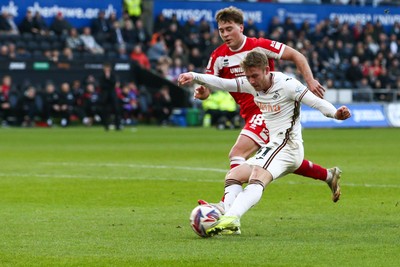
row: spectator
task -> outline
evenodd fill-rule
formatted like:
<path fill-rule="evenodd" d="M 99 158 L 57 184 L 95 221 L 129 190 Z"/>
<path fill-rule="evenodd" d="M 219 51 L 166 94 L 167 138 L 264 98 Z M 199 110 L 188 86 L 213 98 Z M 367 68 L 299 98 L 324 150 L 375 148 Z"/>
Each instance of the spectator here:
<path fill-rule="evenodd" d="M 117 59 L 124 61 L 129 61 L 130 57 L 130 54 L 129 56 L 128 51 L 126 47 L 122 45 L 123 46 L 118 47 L 117 50 Z M 109 58 L 112 58 L 111 54 L 110 56 L 109 54 Z"/>
<path fill-rule="evenodd" d="M 205 66 L 204 61 L 204 59 L 200 52 L 200 50 L 196 47 L 195 47 L 191 49 L 189 56 L 189 62 L 191 62 L 195 67 L 197 71 L 202 72 L 202 70 Z"/>
<path fill-rule="evenodd" d="M 120 21 L 117 16 L 117 13 L 114 11 L 112 11 L 109 15 L 107 20 L 107 24 L 109 25 L 109 28 L 111 28 L 110 26 L 114 24 L 113 23 L 116 21 L 119 21 L 120 23 L 120 25 L 124 25 L 123 20 Z"/>
<path fill-rule="evenodd" d="M 208 33 L 210 34 L 211 32 L 211 25 L 204 17 L 200 22 L 198 27 L 200 35 L 201 34 Z"/>
<path fill-rule="evenodd" d="M 116 91 L 117 79 L 115 75 L 112 71 L 112 65 L 109 63 L 103 63 L 103 72 L 99 79 L 99 83 L 102 108 L 101 115 L 101 119 L 104 127 L 107 132 L 110 128 L 109 122 L 112 114 L 114 114 L 114 123 L 116 130 L 121 130 L 121 118 L 119 101 L 117 95 Z"/>
<path fill-rule="evenodd" d="M 399 43 L 398 39 L 399 40 L 395 34 L 391 34 L 390 36 L 389 47 L 391 53 L 396 54 L 400 51 L 399 48 Z"/>
<path fill-rule="evenodd" d="M 96 18 L 92 21 L 91 30 L 92 33 L 95 38 L 99 40 L 106 40 L 109 36 L 109 35 L 111 28 L 111 24 L 109 24 L 105 16 L 105 12 L 104 10 L 100 10 L 98 13 L 97 18 Z"/>
<path fill-rule="evenodd" d="M 70 29 L 69 32 L 68 36 L 66 37 L 65 46 L 69 48 L 74 52 L 82 52 L 84 48 L 84 45 L 82 40 L 80 37 L 77 29 L 73 27 L 73 28 Z"/>
<path fill-rule="evenodd" d="M 268 35 L 273 35 L 271 34 L 277 30 L 281 32 L 283 31 L 283 25 L 282 25 L 279 17 L 277 16 L 273 16 L 270 22 L 268 29 Z"/>
<path fill-rule="evenodd" d="M 355 101 L 362 102 L 368 102 L 373 100 L 372 95 L 373 97 L 373 90 L 371 86 L 367 77 L 363 77 L 360 82 L 357 90 L 355 90 L 353 94 L 353 98 Z"/>
<path fill-rule="evenodd" d="M 48 33 L 49 29 L 47 24 L 40 13 L 40 12 L 36 11 L 33 20 L 34 24 L 34 28 L 38 29 L 38 33 L 42 35 L 48 35 Z"/>
<path fill-rule="evenodd" d="M 65 82 L 61 84 L 60 88 L 59 101 L 61 120 L 61 126 L 64 127 L 68 126 L 70 123 L 71 116 L 75 114 L 75 100 L 74 95 L 71 91 L 69 83 Z"/>
<path fill-rule="evenodd" d="M 182 64 L 186 66 L 189 64 L 189 58 L 188 60 L 189 52 L 189 51 L 187 47 L 183 42 L 181 39 L 177 39 L 175 42 L 174 46 L 170 52 L 170 55 L 172 59 L 179 58 L 182 60 Z M 212 46 L 212 44 L 209 45 Z"/>
<path fill-rule="evenodd" d="M 17 35 L 19 34 L 19 30 L 17 26 L 14 21 L 14 18 L 12 14 L 4 10 L 3 11 L 0 17 L 0 33 L 11 35 Z"/>
<path fill-rule="evenodd" d="M 171 20 L 165 17 L 163 13 L 159 13 L 156 17 L 154 23 L 153 31 L 156 32 L 162 32 L 166 30 L 164 29 L 168 29 L 170 24 L 171 24 Z"/>
<path fill-rule="evenodd" d="M 129 15 L 129 16 L 134 24 L 136 24 L 136 21 L 140 19 L 142 14 L 143 8 L 142 0 L 123 0 L 123 8 Z"/>
<path fill-rule="evenodd" d="M 126 47 L 128 43 L 126 41 L 124 38 L 123 33 L 121 29 L 120 25 L 118 21 L 115 21 L 112 26 L 110 32 L 109 31 L 110 42 L 114 45 L 115 49 L 117 49 L 121 47 Z"/>
<path fill-rule="evenodd" d="M 355 56 L 354 55 L 351 59 L 351 63 L 349 67 L 347 68 L 346 73 L 346 78 L 351 84 L 352 88 L 357 88 L 360 86 L 359 84 L 363 77 L 363 75 L 359 61 L 359 58 Z"/>
<path fill-rule="evenodd" d="M 173 82 L 177 82 L 177 80 L 178 76 L 182 73 L 187 72 L 187 69 L 184 65 L 183 67 L 182 60 L 178 57 L 174 58 L 173 61 L 172 65 L 169 69 L 169 75 L 172 79 Z"/>
<path fill-rule="evenodd" d="M 165 43 L 163 36 L 162 35 L 158 37 L 157 42 L 150 47 L 147 51 L 147 56 L 149 59 L 151 66 L 151 67 L 155 69 L 157 65 L 160 58 L 168 55 L 168 49 Z"/>
<path fill-rule="evenodd" d="M 46 120 L 47 124 L 49 127 L 53 126 L 53 119 L 60 116 L 61 108 L 60 109 L 59 98 L 60 98 L 58 93 L 57 92 L 54 84 L 50 82 L 48 82 L 45 86 L 45 91 L 43 95 L 43 113 L 42 117 Z"/>
<path fill-rule="evenodd" d="M 140 19 L 138 19 L 135 24 L 135 43 L 141 43 L 144 50 L 146 52 L 150 44 L 151 36 L 150 34 L 145 27 L 144 28 L 143 21 Z"/>
<path fill-rule="evenodd" d="M 163 36 L 164 36 L 166 44 L 168 48 L 172 48 L 173 47 L 176 40 L 180 39 L 184 39 L 184 37 L 183 33 L 178 31 L 178 28 L 176 24 L 175 23 L 171 23 L 173 24 L 170 24 L 168 29 L 165 32 Z"/>
<path fill-rule="evenodd" d="M 125 125 L 131 125 L 136 124 L 136 118 L 138 114 L 139 108 L 138 97 L 139 99 L 139 92 L 134 82 L 128 82 L 130 83 L 124 85 L 121 90 L 119 94 L 120 101 L 122 108 L 122 119 Z"/>
<path fill-rule="evenodd" d="M 30 127 L 34 126 L 35 122 L 35 117 L 40 114 L 39 113 L 39 109 L 37 100 L 36 89 L 34 86 L 30 85 L 25 91 L 24 93 L 19 100 L 18 107 L 18 117 L 17 115 L 18 124 L 24 127 Z"/>
<path fill-rule="evenodd" d="M 99 122 L 100 121 L 101 109 L 100 95 L 95 86 L 93 83 L 88 83 L 86 86 L 85 91 L 83 95 L 83 99 L 82 106 L 83 104 L 84 117 L 83 121 L 84 125 L 89 126 L 93 125 L 95 122 Z"/>
<path fill-rule="evenodd" d="M 80 80 L 77 79 L 72 81 L 71 90 L 72 95 L 73 93 L 74 103 L 73 113 L 82 120 L 84 118 L 83 101 L 83 96 L 85 92 L 85 89 L 83 88 Z"/>
<path fill-rule="evenodd" d="M 244 29 L 244 34 L 248 36 L 250 31 L 254 33 L 254 37 L 258 36 L 259 30 L 257 26 L 255 24 L 254 20 L 250 18 L 248 18 L 247 23 Z"/>
<path fill-rule="evenodd" d="M 123 20 L 122 23 L 123 23 L 122 34 L 123 38 L 125 42 L 130 44 L 133 45 L 136 43 L 136 34 L 134 28 L 133 22 L 130 20 Z"/>
<path fill-rule="evenodd" d="M 82 35 L 81 33 L 80 38 L 83 44 L 84 50 L 87 51 L 92 54 L 104 54 L 104 49 L 97 43 L 95 39 L 91 33 L 91 31 L 90 27 L 84 27 L 83 30 Z"/>
<path fill-rule="evenodd" d="M 147 56 L 142 50 L 142 48 L 140 44 L 136 44 L 133 48 L 133 49 L 130 55 L 130 58 L 135 61 L 143 68 L 149 70 L 151 66 L 150 67 L 150 62 Z"/>
<path fill-rule="evenodd" d="M 36 34 L 39 33 L 39 29 L 35 28 L 34 21 L 34 19 L 32 11 L 28 9 L 25 16 L 19 25 L 19 29 L 21 34 L 28 33 L 32 34 Z"/>
<path fill-rule="evenodd" d="M 75 58 L 75 56 L 72 49 L 68 47 L 65 47 L 62 51 L 62 52 L 59 58 L 61 62 L 62 61 L 73 61 Z"/>
<path fill-rule="evenodd" d="M 158 124 L 164 126 L 169 124 L 169 118 L 172 112 L 172 107 L 173 109 L 171 97 L 169 91 L 169 87 L 165 85 L 161 87 L 161 89 L 154 95 L 153 102 L 154 114 L 156 118 Z"/>
<path fill-rule="evenodd" d="M 1 122 L 3 126 L 9 125 L 8 124 L 8 120 L 12 110 L 12 106 L 10 102 L 10 94 L 12 82 L 11 76 L 7 75 L 6 75 L 2 77 L 2 82 L 0 86 L 0 115 L 2 120 Z"/>
<path fill-rule="evenodd" d="M 54 33 L 54 34 L 58 36 L 67 35 L 72 26 L 64 17 L 62 13 L 63 12 L 58 12 L 51 25 L 50 26 L 50 31 Z"/>
<path fill-rule="evenodd" d="M 60 53 L 57 49 L 54 49 L 50 50 L 45 50 L 43 53 L 45 57 L 48 61 L 54 62 L 58 62 L 59 61 Z"/>
<path fill-rule="evenodd" d="M 186 36 L 188 36 L 193 33 L 198 35 L 200 31 L 199 27 L 196 23 L 195 19 L 192 17 L 191 17 L 184 23 L 183 28 L 183 34 Z"/>

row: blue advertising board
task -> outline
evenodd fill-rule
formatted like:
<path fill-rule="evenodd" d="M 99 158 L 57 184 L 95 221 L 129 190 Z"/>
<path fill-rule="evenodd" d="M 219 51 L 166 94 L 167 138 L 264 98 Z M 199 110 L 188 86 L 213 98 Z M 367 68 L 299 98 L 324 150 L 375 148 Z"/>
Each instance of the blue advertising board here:
<path fill-rule="evenodd" d="M 364 24 L 369 21 L 374 22 L 380 20 L 385 28 L 389 29 L 393 25 L 395 21 L 400 21 L 399 7 L 385 7 L 383 6 L 375 7 L 340 5 L 293 4 L 263 3 L 225 2 L 218 2 L 174 1 L 167 1 L 155 0 L 153 10 L 154 17 L 161 13 L 170 18 L 172 14 L 176 14 L 179 21 L 183 23 L 192 17 L 197 22 L 204 19 L 215 24 L 214 18 L 217 11 L 228 6 L 233 5 L 244 11 L 245 19 L 252 18 L 256 26 L 261 30 L 267 30 L 272 17 L 276 16 L 283 22 L 287 17 L 291 17 L 295 24 L 299 26 L 304 20 L 308 20 L 311 25 L 314 25 L 325 19 L 334 19 L 336 16 L 340 22 L 346 22 L 353 24 L 358 21 Z"/>
<path fill-rule="evenodd" d="M 2 0 L 0 3 L 0 12 L 6 11 L 14 16 L 14 19 L 17 25 L 22 21 L 28 9 L 34 12 L 40 12 L 47 24 L 50 24 L 58 12 L 61 12 L 66 19 L 74 26 L 78 28 L 90 25 L 91 21 L 95 18 L 100 10 L 104 10 L 107 16 L 114 11 L 120 18 L 122 9 L 122 1 L 97 0 L 95 1 L 70 0 L 66 1 L 54 0 Z"/>
<path fill-rule="evenodd" d="M 301 110 L 301 123 L 304 128 L 346 128 L 369 127 L 390 127 L 387 117 L 385 113 L 384 105 L 378 104 L 350 104 L 346 106 L 351 110 L 352 117 L 344 121 L 335 120 L 330 118 L 325 117 L 321 112 L 317 110 L 304 105 L 302 105 Z"/>

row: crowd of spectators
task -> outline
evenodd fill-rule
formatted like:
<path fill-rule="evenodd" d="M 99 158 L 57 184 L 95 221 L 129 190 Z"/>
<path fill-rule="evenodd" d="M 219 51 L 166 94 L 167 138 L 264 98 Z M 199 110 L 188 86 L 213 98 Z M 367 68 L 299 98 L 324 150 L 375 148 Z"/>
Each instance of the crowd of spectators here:
<path fill-rule="evenodd" d="M 143 68 L 157 73 L 174 83 L 181 72 L 192 71 L 203 72 L 212 51 L 221 44 L 218 31 L 214 26 L 205 20 L 196 23 L 192 18 L 181 24 L 175 15 L 168 19 L 162 14 L 156 16 L 152 31 L 148 31 L 140 17 L 133 21 L 125 11 L 119 19 L 114 12 L 108 16 L 102 10 L 90 26 L 75 28 L 64 18 L 62 13 L 58 13 L 51 24 L 47 25 L 39 13 L 33 14 L 28 10 L 24 19 L 20 24 L 16 25 L 11 14 L 4 11 L 0 19 L 0 59 L 37 59 L 53 61 L 92 60 L 110 61 L 117 60 L 135 61 Z M 400 98 L 394 89 L 400 89 L 400 70 L 399 66 L 400 54 L 400 22 L 396 22 L 389 29 L 385 29 L 380 21 L 351 24 L 334 19 L 326 19 L 312 27 L 306 19 L 299 27 L 288 16 L 283 22 L 277 17 L 272 17 L 268 28 L 258 28 L 250 18 L 245 25 L 245 34 L 250 37 L 263 37 L 284 43 L 298 50 L 306 56 L 316 78 L 328 88 L 344 88 L 355 89 L 355 101 L 392 101 Z M 2 80 L 0 114 L 5 119 L 14 107 L 18 124 L 31 126 L 35 116 L 39 116 L 50 125 L 54 114 L 61 118 L 61 125 L 68 125 L 71 117 L 79 118 L 89 126 L 99 120 L 96 110 L 100 106 L 88 107 L 88 102 L 95 101 L 98 84 L 94 81 L 66 81 L 62 85 L 48 83 L 39 89 L 27 84 L 17 100 L 7 94 L 13 91 L 9 75 L 4 75 Z M 129 107 L 125 112 L 125 119 L 130 121 L 144 117 L 148 118 L 152 103 L 160 103 L 160 97 L 165 95 L 165 87 L 155 95 L 149 96 L 147 90 L 139 90 L 133 80 L 117 87 L 122 106 Z M 284 61 L 276 62 L 277 69 L 301 79 L 292 64 Z M 157 121 L 161 124 L 166 124 L 165 114 L 158 109 L 154 113 L 160 116 Z M 59 108 L 55 108 L 55 99 L 61 103 Z M 172 107 L 165 103 L 170 115 Z"/>

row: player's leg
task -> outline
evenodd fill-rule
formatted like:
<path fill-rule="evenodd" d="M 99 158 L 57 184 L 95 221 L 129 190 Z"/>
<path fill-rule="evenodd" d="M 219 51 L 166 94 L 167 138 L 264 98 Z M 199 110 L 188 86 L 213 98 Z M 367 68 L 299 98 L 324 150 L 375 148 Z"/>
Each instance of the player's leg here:
<path fill-rule="evenodd" d="M 249 182 L 244 191 L 240 192 L 235 198 L 233 203 L 232 208 L 227 211 L 224 216 L 221 216 L 216 225 L 206 231 L 210 235 L 215 235 L 220 233 L 224 231 L 229 231 L 233 233 L 240 230 L 240 219 L 242 215 L 246 212 L 253 206 L 258 203 L 262 196 L 265 187 L 272 179 L 272 175 L 266 170 L 259 166 L 251 166 L 245 163 L 234 169 L 235 170 L 246 167 L 252 170 Z"/>
<path fill-rule="evenodd" d="M 225 212 L 229 211 L 238 194 L 243 191 L 242 184 L 247 183 L 252 171 L 251 165 L 246 164 L 242 164 L 229 171 L 225 178 L 225 185 L 223 201 Z"/>
<path fill-rule="evenodd" d="M 323 167 L 305 159 L 304 159 L 302 163 L 298 169 L 294 173 L 302 176 L 319 180 L 324 181 L 327 183 L 332 192 L 332 199 L 335 203 L 338 201 L 341 193 L 340 190 L 340 183 L 341 171 L 338 167 L 334 167 L 329 169 Z"/>
<path fill-rule="evenodd" d="M 243 163 L 258 150 L 260 146 L 268 143 L 268 131 L 266 128 L 261 114 L 252 116 L 255 118 L 251 120 L 251 123 L 247 122 L 237 139 L 229 154 L 231 171 Z M 229 171 L 225 178 L 225 184 L 224 195 L 219 203 L 209 203 L 203 200 L 198 200 L 198 204 L 202 205 L 207 204 L 213 205 L 221 211 L 225 212 L 225 202 L 227 201 L 227 206 L 229 207 L 233 201 L 235 196 L 242 191 L 242 184 L 248 182 L 248 175 L 245 179 L 239 180 L 229 180 L 230 174 Z M 228 194 L 228 200 L 225 199 Z"/>
<path fill-rule="evenodd" d="M 234 145 L 231 149 L 229 153 L 230 165 L 230 169 L 232 169 L 238 166 L 246 161 L 250 156 L 256 152 L 259 147 L 259 146 L 253 139 L 248 136 L 241 133 L 238 137 Z"/>
<path fill-rule="evenodd" d="M 244 166 L 248 165 L 251 169 L 251 173 L 249 179 L 249 183 L 242 192 L 238 194 L 233 203 L 231 208 L 220 219 L 216 225 L 208 230 L 207 232 L 212 235 L 220 233 L 227 230 L 236 231 L 240 229 L 240 218 L 252 207 L 258 203 L 262 196 L 265 188 L 271 181 L 295 170 L 301 163 L 304 153 L 301 142 L 289 142 L 280 144 L 268 144 L 267 146 L 263 147 L 250 159 L 236 169 L 241 168 L 245 171 Z M 232 178 L 238 172 L 234 172 L 235 168 L 232 173 Z"/>
<path fill-rule="evenodd" d="M 328 169 L 325 168 L 308 160 L 304 159 L 302 163 L 298 169 L 294 172 L 296 174 L 315 179 L 325 181 L 328 177 L 329 174 Z"/>

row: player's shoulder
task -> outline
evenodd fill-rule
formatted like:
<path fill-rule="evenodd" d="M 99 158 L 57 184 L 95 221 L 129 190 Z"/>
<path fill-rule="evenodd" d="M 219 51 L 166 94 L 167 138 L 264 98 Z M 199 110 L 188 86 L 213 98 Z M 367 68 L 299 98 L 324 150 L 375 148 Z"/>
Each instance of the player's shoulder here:
<path fill-rule="evenodd" d="M 278 85 L 282 87 L 296 87 L 300 84 L 302 84 L 297 79 L 281 72 L 276 71 L 272 71 L 273 76 L 274 84 Z"/>
<path fill-rule="evenodd" d="M 293 80 L 297 80 L 295 78 L 291 77 L 284 73 L 279 71 L 271 71 L 272 75 L 273 73 L 273 78 L 275 82 L 288 82 Z"/>
<path fill-rule="evenodd" d="M 246 40 L 246 46 L 257 47 L 269 47 L 270 45 L 273 41 L 268 39 L 262 38 L 251 37 L 247 37 Z"/>
<path fill-rule="evenodd" d="M 215 57 L 223 56 L 227 55 L 229 52 L 230 51 L 228 46 L 226 44 L 222 44 L 214 50 L 212 54 L 212 57 L 217 58 Z"/>

